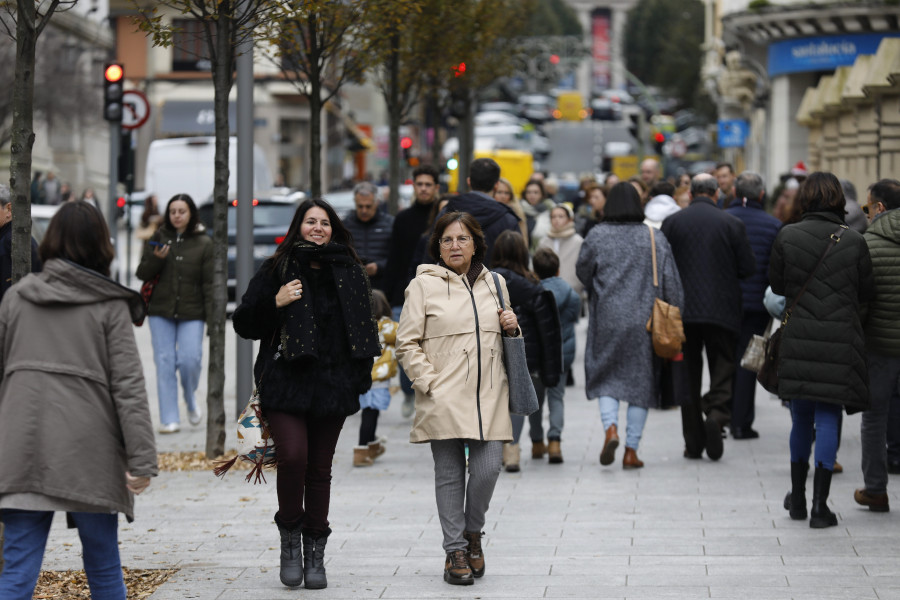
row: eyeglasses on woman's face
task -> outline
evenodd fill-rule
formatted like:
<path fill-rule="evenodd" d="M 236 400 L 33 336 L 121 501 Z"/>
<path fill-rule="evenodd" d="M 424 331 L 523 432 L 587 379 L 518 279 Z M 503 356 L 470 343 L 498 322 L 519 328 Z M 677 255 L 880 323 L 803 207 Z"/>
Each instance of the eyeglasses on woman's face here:
<path fill-rule="evenodd" d="M 440 246 L 444 249 L 448 249 L 452 247 L 455 241 L 460 247 L 466 247 L 472 243 L 472 236 L 462 235 L 456 238 L 448 237 L 444 237 L 440 239 Z"/>

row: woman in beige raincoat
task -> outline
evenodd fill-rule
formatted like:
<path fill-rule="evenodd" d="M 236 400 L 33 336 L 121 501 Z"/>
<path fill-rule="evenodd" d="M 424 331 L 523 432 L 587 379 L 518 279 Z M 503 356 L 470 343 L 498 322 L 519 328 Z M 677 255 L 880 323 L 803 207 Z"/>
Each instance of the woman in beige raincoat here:
<path fill-rule="evenodd" d="M 430 442 L 434 460 L 437 507 L 443 531 L 445 556 L 444 580 L 451 584 L 467 586 L 483 575 L 485 568 L 481 545 L 481 530 L 501 465 L 502 443 L 513 438 L 508 407 L 508 383 L 502 360 L 502 335 L 521 335 L 514 312 L 502 309 L 494 280 L 482 263 L 487 245 L 479 223 L 468 213 L 450 212 L 438 219 L 428 249 L 437 264 L 420 265 L 415 279 L 409 284 L 398 330 L 397 356 L 414 387 L 416 413 L 410 439 L 414 443 Z M 465 445 L 469 445 L 469 477 L 467 486 Z M 503 298 L 509 298 L 505 283 L 500 277 Z"/>

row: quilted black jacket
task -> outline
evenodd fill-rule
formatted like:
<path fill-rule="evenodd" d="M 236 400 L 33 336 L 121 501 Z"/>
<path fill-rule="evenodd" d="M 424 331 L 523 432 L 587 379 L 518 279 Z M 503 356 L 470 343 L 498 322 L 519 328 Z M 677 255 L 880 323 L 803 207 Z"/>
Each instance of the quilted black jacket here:
<path fill-rule="evenodd" d="M 666 218 L 661 228 L 671 247 L 683 284 L 685 303 L 682 318 L 684 323 L 716 325 L 739 333 L 742 317 L 742 292 L 739 281 L 755 272 L 755 259 L 742 221 L 718 208 L 710 197 L 697 196 L 687 208 Z"/>
<path fill-rule="evenodd" d="M 868 408 L 868 382 L 865 341 L 860 316 L 860 304 L 873 298 L 875 290 L 871 259 L 867 245 L 861 234 L 849 229 L 829 252 L 794 309 L 783 331 L 779 364 L 777 370 L 779 378 L 779 396 L 786 399 L 800 398 L 842 405 L 851 413 Z M 776 237 L 771 257 L 769 275 L 773 292 L 786 296 L 786 306 L 790 307 L 825 250 L 830 236 L 844 221 L 833 213 L 817 212 L 805 214 L 799 223 L 785 226 Z"/>

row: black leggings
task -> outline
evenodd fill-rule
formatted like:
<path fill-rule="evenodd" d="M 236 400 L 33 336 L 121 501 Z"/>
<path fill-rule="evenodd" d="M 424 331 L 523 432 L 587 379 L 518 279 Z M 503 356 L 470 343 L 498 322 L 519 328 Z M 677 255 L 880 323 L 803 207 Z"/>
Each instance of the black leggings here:
<path fill-rule="evenodd" d="M 359 446 L 366 446 L 367 444 L 376 440 L 376 429 L 380 411 L 373 408 L 364 408 L 362 411 L 359 435 Z"/>

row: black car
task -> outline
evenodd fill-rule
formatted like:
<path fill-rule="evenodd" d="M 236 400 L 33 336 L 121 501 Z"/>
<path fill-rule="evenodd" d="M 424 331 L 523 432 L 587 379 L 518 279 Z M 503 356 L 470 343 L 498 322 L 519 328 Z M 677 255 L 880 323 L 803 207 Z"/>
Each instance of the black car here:
<path fill-rule="evenodd" d="M 301 191 L 290 194 L 266 196 L 261 195 L 253 199 L 253 232 L 254 244 L 253 248 L 254 272 L 259 268 L 266 258 L 271 256 L 286 234 L 297 207 L 306 197 Z M 232 312 L 231 304 L 235 301 L 237 247 L 236 243 L 237 227 L 237 200 L 232 200 L 229 205 L 227 215 L 228 237 L 227 270 L 227 284 L 229 308 L 228 313 Z M 199 218 L 211 236 L 213 232 L 213 204 L 209 202 L 198 207 Z"/>

